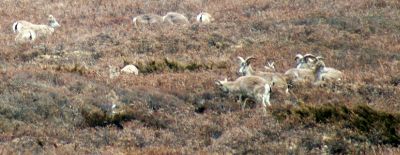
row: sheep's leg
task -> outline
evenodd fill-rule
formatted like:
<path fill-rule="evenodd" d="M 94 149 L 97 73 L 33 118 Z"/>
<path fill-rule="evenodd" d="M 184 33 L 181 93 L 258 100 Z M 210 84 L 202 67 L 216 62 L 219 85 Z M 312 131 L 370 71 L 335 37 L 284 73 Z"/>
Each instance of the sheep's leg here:
<path fill-rule="evenodd" d="M 246 106 L 246 103 L 248 99 L 247 97 L 243 102 L 242 106 L 242 110 L 244 110 Z"/>
<path fill-rule="evenodd" d="M 262 103 L 265 108 L 268 104 L 269 107 L 271 105 L 269 100 L 270 96 L 270 94 L 269 93 L 265 93 L 262 98 Z"/>

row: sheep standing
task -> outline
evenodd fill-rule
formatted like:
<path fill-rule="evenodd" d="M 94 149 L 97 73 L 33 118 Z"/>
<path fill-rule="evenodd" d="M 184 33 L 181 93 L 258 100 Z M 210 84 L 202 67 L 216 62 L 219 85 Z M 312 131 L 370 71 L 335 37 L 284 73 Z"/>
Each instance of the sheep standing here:
<path fill-rule="evenodd" d="M 201 13 L 197 15 L 196 20 L 197 22 L 206 24 L 209 23 L 210 23 L 215 19 L 211 16 L 212 15 L 206 12 L 201 12 Z"/>
<path fill-rule="evenodd" d="M 189 20 L 183 15 L 179 13 L 173 12 L 169 12 L 164 16 L 163 17 L 163 22 L 173 25 L 185 25 L 189 24 Z"/>
<path fill-rule="evenodd" d="M 159 16 L 160 15 L 150 14 L 144 14 L 133 18 L 133 25 L 134 23 L 135 27 L 138 27 L 142 25 L 154 25 L 159 24 L 163 22 L 163 17 Z"/>
<path fill-rule="evenodd" d="M 46 25 L 39 25 L 35 24 L 25 21 L 21 20 L 14 23 L 13 26 L 13 31 L 16 33 L 18 33 L 23 30 L 28 29 L 33 30 L 36 34 L 37 37 L 45 37 L 51 35 L 54 31 L 55 28 L 60 27 L 60 25 L 55 18 L 51 15 L 49 15 L 48 20 L 48 24 Z"/>
<path fill-rule="evenodd" d="M 252 60 L 256 59 L 253 57 L 249 57 L 245 59 L 239 56 L 238 58 L 240 61 L 240 67 L 238 73 L 239 75 L 246 76 L 254 75 L 255 76 L 259 76 L 265 79 L 265 80 L 273 82 L 275 86 L 281 89 L 284 89 L 287 94 L 288 92 L 288 86 L 284 75 L 279 73 L 273 72 L 257 72 L 252 69 L 251 64 L 251 60 Z"/>
<path fill-rule="evenodd" d="M 256 76 L 243 76 L 238 78 L 234 81 L 229 81 L 226 79 L 223 81 L 217 81 L 216 83 L 219 87 L 224 93 L 230 93 L 236 95 L 238 95 L 240 100 L 241 100 L 243 96 L 246 96 L 253 99 L 258 103 L 262 105 L 264 111 L 267 104 L 269 107 L 270 103 L 271 83 L 260 77 Z M 245 101 L 242 106 L 243 109 L 245 106 Z"/>
<path fill-rule="evenodd" d="M 15 39 L 15 42 L 19 44 L 30 43 L 34 42 L 34 41 L 36 38 L 36 34 L 33 30 L 29 29 L 23 29 L 25 30 L 20 30 Z"/>

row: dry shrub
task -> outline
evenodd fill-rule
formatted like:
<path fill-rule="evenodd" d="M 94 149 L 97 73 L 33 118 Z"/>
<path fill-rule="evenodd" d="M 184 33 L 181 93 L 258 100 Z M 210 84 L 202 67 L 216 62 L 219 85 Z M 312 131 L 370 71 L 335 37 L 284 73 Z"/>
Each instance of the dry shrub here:
<path fill-rule="evenodd" d="M 339 0 L 333 1 L 285 0 L 280 1 L 264 0 L 221 0 L 217 1 L 197 0 L 149 1 L 144 0 L 132 1 L 125 0 L 113 1 L 80 0 L 70 1 L 41 0 L 32 2 L 25 0 L 16 1 L 0 0 L 1 11 L 0 28 L 4 31 L 0 37 L 0 126 L 1 152 L 7 154 L 116 154 L 120 153 L 145 154 L 224 154 L 228 153 L 245 154 L 352 154 L 363 154 L 372 152 L 378 154 L 399 153 L 398 145 L 399 77 L 399 12 L 400 2 L 393 0 Z M 293 57 L 297 54 L 311 53 L 324 56 L 326 65 L 343 71 L 346 76 L 343 82 L 316 87 L 309 83 L 294 85 L 289 96 L 274 93 L 271 98 L 272 104 L 266 115 L 260 114 L 259 109 L 250 104 L 243 111 L 235 97 L 223 94 L 215 87 L 214 81 L 226 78 L 237 79 L 237 56 L 255 56 L 254 69 L 262 70 L 267 61 L 274 60 L 280 73 L 294 67 Z M 35 40 L 34 44 L 18 45 L 14 43 L 15 34 L 11 30 L 12 23 L 17 20 L 25 20 L 44 25 L 48 14 L 55 16 L 62 26 L 50 37 Z M 189 18 L 191 24 L 179 27 L 175 26 L 133 27 L 132 17 L 146 13 L 163 15 L 170 11 L 180 12 Z M 108 66 L 122 67 L 128 64 L 136 64 L 143 74 L 133 76 L 125 74 L 110 80 Z M 209 25 L 195 23 L 195 17 L 201 10 L 211 13 L 216 20 Z M 111 108 L 113 104 L 117 105 L 116 113 L 112 113 Z"/>

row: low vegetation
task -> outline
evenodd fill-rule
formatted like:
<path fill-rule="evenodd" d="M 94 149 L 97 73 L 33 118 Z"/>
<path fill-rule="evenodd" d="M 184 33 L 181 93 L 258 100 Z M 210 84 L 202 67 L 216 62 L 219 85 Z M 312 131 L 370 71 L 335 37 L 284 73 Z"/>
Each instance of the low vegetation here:
<path fill-rule="evenodd" d="M 395 0 L 323 0 L 319 1 L 301 0 L 229 0 L 207 1 L 184 0 L 156 1 L 104 1 L 90 0 L 60 1 L 40 0 L 34 1 L 0 1 L 0 31 L 0 79 L 0 153 L 8 154 L 218 154 L 399 154 L 400 134 L 400 76 L 399 72 L 400 64 L 400 3 Z M 340 82 L 316 86 L 310 83 L 292 86 L 288 96 L 273 92 L 265 116 L 250 99 L 243 111 L 236 97 L 222 93 L 217 87 L 214 81 L 226 78 L 231 81 L 237 78 L 238 56 L 246 57 L 251 56 L 258 58 L 251 63 L 254 70 L 263 71 L 267 62 L 274 61 L 277 72 L 282 73 L 295 66 L 294 58 L 297 53 L 303 54 L 310 53 L 323 56 L 325 65 L 343 71 L 344 77 Z M 17 20 L 25 20 L 34 23 L 45 23 L 49 13 L 56 17 L 60 25 L 51 36 L 36 39 L 32 44 L 15 44 L 15 35 L 10 25 Z M 191 23 L 185 26 L 135 27 L 132 22 L 132 18 L 145 13 L 164 15 L 171 11 L 184 14 Z M 131 63 L 139 68 L 140 75 L 121 74 L 111 79 L 109 66 L 120 68 Z M 202 11 L 207 11 L 215 20 L 208 24 L 195 23 L 195 18 Z"/>

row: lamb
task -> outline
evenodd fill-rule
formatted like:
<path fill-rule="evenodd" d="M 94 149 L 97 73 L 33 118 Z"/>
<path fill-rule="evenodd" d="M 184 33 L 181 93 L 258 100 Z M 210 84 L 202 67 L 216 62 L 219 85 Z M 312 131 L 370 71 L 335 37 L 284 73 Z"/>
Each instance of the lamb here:
<path fill-rule="evenodd" d="M 144 14 L 133 18 L 133 25 L 134 23 L 135 27 L 137 27 L 141 25 L 154 25 L 159 24 L 163 22 L 163 17 L 159 16 L 160 15 L 150 14 Z"/>
<path fill-rule="evenodd" d="M 185 25 L 189 24 L 189 20 L 183 15 L 179 13 L 173 12 L 169 12 L 164 16 L 163 17 L 163 22 L 173 25 Z"/>
<path fill-rule="evenodd" d="M 243 76 L 238 78 L 234 81 L 228 81 L 225 77 L 225 80 L 221 81 L 216 81 L 216 83 L 219 87 L 224 93 L 230 93 L 234 95 L 238 95 L 240 100 L 245 96 L 255 100 L 256 102 L 257 103 L 262 105 L 264 112 L 266 105 L 270 106 L 270 94 L 272 90 L 271 89 L 271 82 L 269 82 L 262 78 L 257 76 Z M 242 104 L 242 108 L 244 108 L 246 103 L 245 102 Z"/>
<path fill-rule="evenodd" d="M 210 22 L 214 21 L 214 18 L 211 16 L 212 15 L 206 12 L 200 12 L 202 13 L 198 14 L 196 18 L 197 22 L 206 24 L 208 23 L 212 23 Z"/>
<path fill-rule="evenodd" d="M 36 34 L 33 30 L 29 29 L 23 29 L 25 30 L 20 30 L 15 39 L 15 42 L 19 44 L 28 43 L 33 43 L 36 38 Z"/>
<path fill-rule="evenodd" d="M 253 57 L 249 57 L 245 59 L 239 56 L 238 58 L 240 61 L 240 67 L 238 73 L 239 75 L 246 76 L 254 75 L 255 76 L 259 76 L 265 79 L 265 80 L 274 82 L 274 86 L 275 86 L 281 89 L 285 89 L 285 92 L 288 93 L 288 87 L 285 76 L 279 73 L 273 72 L 257 72 L 252 69 L 251 64 L 251 60 L 252 60 L 256 59 Z"/>
<path fill-rule="evenodd" d="M 25 29 L 30 29 L 34 31 L 35 32 L 37 37 L 45 37 L 51 35 L 54 31 L 55 28 L 60 27 L 60 25 L 55 18 L 51 15 L 49 15 L 48 20 L 49 20 L 48 25 L 41 25 L 33 24 L 29 22 L 21 20 L 14 23 L 13 26 L 13 30 L 15 33 L 19 33 L 21 31 Z"/>

